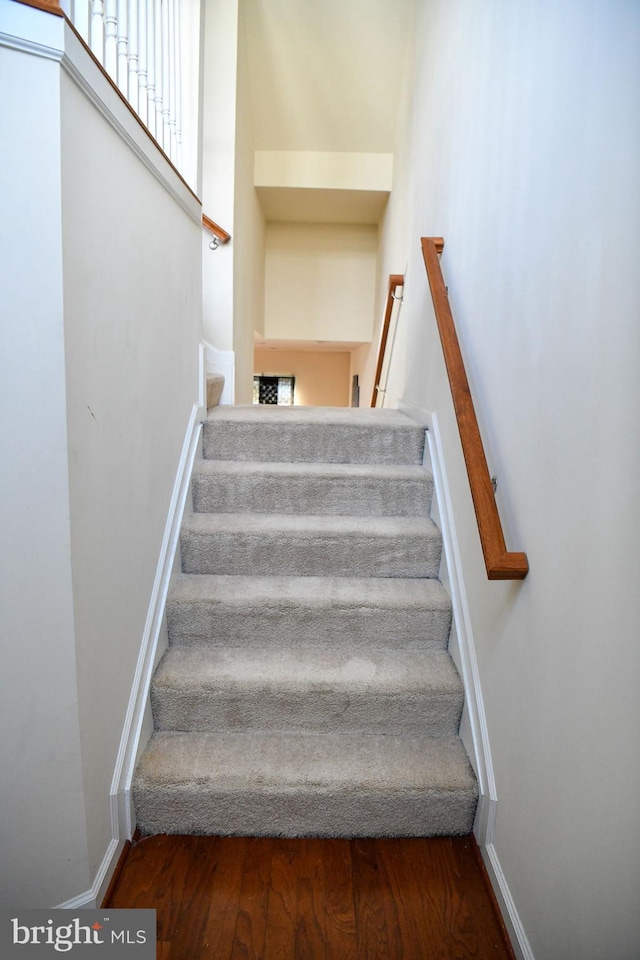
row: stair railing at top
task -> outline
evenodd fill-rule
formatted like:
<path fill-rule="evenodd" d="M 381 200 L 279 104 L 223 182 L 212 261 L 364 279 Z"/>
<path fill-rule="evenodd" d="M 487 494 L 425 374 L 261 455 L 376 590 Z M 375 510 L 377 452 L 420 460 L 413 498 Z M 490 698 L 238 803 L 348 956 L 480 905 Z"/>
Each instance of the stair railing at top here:
<path fill-rule="evenodd" d="M 525 579 L 529 569 L 526 553 L 507 551 L 500 519 L 477 420 L 438 255 L 444 247 L 443 238 L 421 238 L 423 256 L 428 278 L 462 445 L 488 578 L 492 580 Z"/>
<path fill-rule="evenodd" d="M 182 166 L 183 134 L 182 60 L 190 51 L 183 50 L 182 29 L 182 0 L 61 0 L 62 7 L 77 31 L 162 149 L 179 170 Z"/>
<path fill-rule="evenodd" d="M 182 10 L 185 0 L 18 0 L 23 3 L 56 15 L 66 17 L 100 66 L 143 125 L 178 171 L 183 168 L 183 115 L 188 104 L 183 102 L 182 63 L 190 54 L 182 30 Z"/>
<path fill-rule="evenodd" d="M 375 407 L 377 401 L 378 393 L 381 389 L 380 385 L 381 381 L 386 349 L 394 303 L 397 298 L 396 293 L 397 289 L 404 285 L 404 275 L 390 275 L 389 278 L 387 296 L 378 352 L 377 363 L 370 407 Z"/>
<path fill-rule="evenodd" d="M 232 236 L 204 213 L 202 215 L 202 223 L 204 228 L 212 234 L 212 239 L 210 244 L 210 248 L 215 250 L 218 246 L 219 243 L 225 244 L 229 242 Z"/>

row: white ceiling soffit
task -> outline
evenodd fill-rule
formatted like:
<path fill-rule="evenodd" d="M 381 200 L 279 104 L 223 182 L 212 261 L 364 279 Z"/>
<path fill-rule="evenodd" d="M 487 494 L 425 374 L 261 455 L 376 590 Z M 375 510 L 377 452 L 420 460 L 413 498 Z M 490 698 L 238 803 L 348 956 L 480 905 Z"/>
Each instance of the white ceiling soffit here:
<path fill-rule="evenodd" d="M 336 190 L 305 188 L 297 188 L 256 187 L 256 191 L 266 220 L 270 222 L 294 222 L 355 224 L 376 225 L 381 221 L 389 194 L 376 191 Z"/>
<path fill-rule="evenodd" d="M 255 348 L 263 350 L 288 351 L 293 352 L 303 351 L 324 352 L 349 352 L 364 346 L 369 346 L 371 342 L 304 340 L 289 340 L 267 339 L 256 333 L 254 339 Z"/>
<path fill-rule="evenodd" d="M 392 153 L 405 68 L 409 59 L 411 27 L 415 0 L 244 0 L 243 4 L 252 104 L 254 150 Z"/>
<path fill-rule="evenodd" d="M 353 224 L 376 224 L 381 220 L 392 185 L 393 169 L 393 155 L 388 154 L 304 151 L 255 151 L 254 182 L 266 221 L 311 222 Z"/>

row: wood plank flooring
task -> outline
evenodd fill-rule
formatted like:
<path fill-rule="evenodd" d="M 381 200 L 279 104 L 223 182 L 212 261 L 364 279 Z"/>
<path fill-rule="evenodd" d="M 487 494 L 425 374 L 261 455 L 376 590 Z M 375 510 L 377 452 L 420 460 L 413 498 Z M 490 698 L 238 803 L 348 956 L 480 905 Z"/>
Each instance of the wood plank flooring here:
<path fill-rule="evenodd" d="M 153 836 L 134 843 L 103 907 L 157 909 L 158 959 L 163 960 L 355 960 L 515 960 L 479 859 L 473 838 L 387 839 L 292 839 Z"/>

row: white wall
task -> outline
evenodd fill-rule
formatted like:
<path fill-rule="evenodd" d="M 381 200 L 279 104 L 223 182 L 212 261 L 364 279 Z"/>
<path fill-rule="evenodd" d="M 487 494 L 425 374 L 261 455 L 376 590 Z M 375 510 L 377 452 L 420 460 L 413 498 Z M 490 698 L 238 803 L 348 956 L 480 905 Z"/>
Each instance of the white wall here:
<path fill-rule="evenodd" d="M 268 223 L 266 234 L 265 298 L 265 337 L 275 339 L 352 341 L 369 341 L 372 334 L 376 273 L 377 227 L 369 225 Z"/>
<path fill-rule="evenodd" d="M 234 286 L 233 275 L 235 238 L 234 215 L 236 117 L 236 93 L 238 22 L 238 0 L 202 0 L 205 4 L 204 23 L 204 43 L 202 191 L 203 212 L 232 235 L 232 241 L 212 251 L 208 248 L 212 236 L 205 230 L 202 234 L 203 281 L 203 335 L 216 349 L 226 351 L 233 350 L 233 300 Z"/>
<path fill-rule="evenodd" d="M 237 104 L 236 129 L 234 232 L 234 333 L 233 338 L 236 366 L 236 403 L 251 403 L 253 387 L 253 354 L 255 333 L 264 333 L 265 222 L 254 186 L 254 145 L 252 111 L 244 4 L 240 4 L 238 31 Z"/>
<path fill-rule="evenodd" d="M 187 424 L 198 389 L 198 344 L 200 337 L 200 227 L 148 172 L 73 82 L 63 74 L 62 93 L 62 172 L 64 287 L 71 521 L 75 623 L 84 783 L 92 876 L 101 862 L 110 834 L 108 797 L 179 458 Z"/>
<path fill-rule="evenodd" d="M 90 886 L 78 718 L 69 518 L 61 243 L 59 67 L 49 60 L 4 48 L 0 50 L 0 109 L 6 146 L 0 149 L 3 189 L 3 213 L 0 219 L 0 287 L 2 291 L 0 410 L 2 457 L 2 535 L 0 539 L 0 615 L 3 639 L 0 678 L 0 765 L 1 775 L 0 906 L 46 907 L 67 899 Z M 61 21 L 7 1 L 6 6 L 19 8 L 21 21 L 44 46 L 60 41 Z"/>
<path fill-rule="evenodd" d="M 640 470 L 637 442 L 640 287 L 640 6 L 632 0 L 529 0 L 515 5 L 505 0 L 433 0 L 424 4 L 418 33 L 414 113 L 406 133 L 414 184 L 406 189 L 411 209 L 410 256 L 402 317 L 407 347 L 395 356 L 390 386 L 397 396 L 437 412 L 443 434 L 486 709 L 498 791 L 495 851 L 536 959 L 629 960 L 638 956 L 640 921 L 636 900 L 640 882 L 640 766 L 635 734 L 640 727 L 637 559 Z M 522 585 L 486 581 L 419 249 L 420 234 L 445 236 L 443 266 L 492 471 L 499 477 L 498 499 L 509 548 L 527 550 L 531 572 Z"/>

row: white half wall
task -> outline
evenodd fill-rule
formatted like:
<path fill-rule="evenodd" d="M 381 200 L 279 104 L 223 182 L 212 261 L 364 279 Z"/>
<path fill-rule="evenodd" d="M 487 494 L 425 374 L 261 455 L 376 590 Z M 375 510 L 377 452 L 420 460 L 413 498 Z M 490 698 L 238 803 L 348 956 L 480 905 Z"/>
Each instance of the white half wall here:
<path fill-rule="evenodd" d="M 191 409 L 198 396 L 198 347 L 200 338 L 201 228 L 146 170 L 70 78 L 62 76 L 62 174 L 64 286 L 71 521 L 77 659 L 84 780 L 92 873 L 99 867 L 111 829 L 108 794 L 157 564 L 176 470 Z"/>
<path fill-rule="evenodd" d="M 407 233 L 409 257 L 402 315 L 404 346 L 396 350 L 389 381 L 390 393 L 438 414 L 486 711 L 498 800 L 491 859 L 494 876 L 502 878 L 521 941 L 518 955 L 547 960 L 562 958 L 635 960 L 640 937 L 637 891 L 640 887 L 640 759 L 634 736 L 640 725 L 640 645 L 637 640 L 640 605 L 635 573 L 640 516 L 640 466 L 636 438 L 640 400 L 637 371 L 640 358 L 640 178 L 640 6 L 631 0 L 486 0 L 433 0 L 422 5 L 416 39 L 414 102 L 403 148 L 411 163 L 405 193 L 411 211 Z M 521 585 L 487 581 L 419 246 L 420 235 L 445 236 L 443 268 L 492 473 L 498 475 L 498 502 L 509 548 L 528 552 L 531 573 Z M 392 249 L 384 255 L 392 273 Z"/>
<path fill-rule="evenodd" d="M 3 642 L 0 678 L 0 862 L 0 907 L 46 907 L 65 900 L 90 886 L 80 741 L 74 636 L 63 319 L 60 174 L 60 67 L 55 61 L 3 46 L 0 50 L 0 112 L 3 118 L 1 155 L 3 210 L 0 220 L 0 288 L 2 292 L 2 323 L 0 327 L 0 427 L 2 452 L 0 566 L 0 619 Z M 0 30 L 8 27 L 9 8 L 16 8 L 21 24 L 11 23 L 16 33 L 19 26 L 43 47 L 61 44 L 62 20 L 5 0 L 0 7 Z"/>

